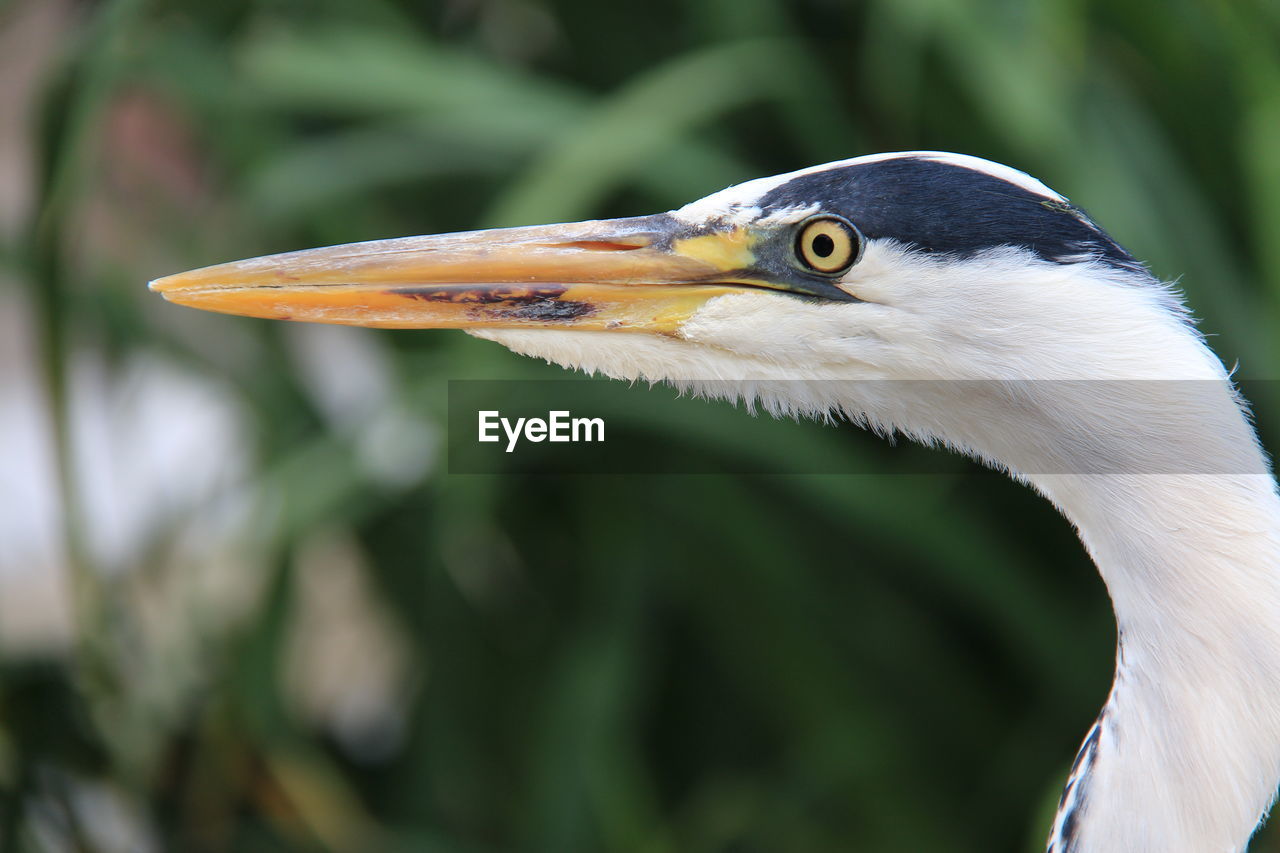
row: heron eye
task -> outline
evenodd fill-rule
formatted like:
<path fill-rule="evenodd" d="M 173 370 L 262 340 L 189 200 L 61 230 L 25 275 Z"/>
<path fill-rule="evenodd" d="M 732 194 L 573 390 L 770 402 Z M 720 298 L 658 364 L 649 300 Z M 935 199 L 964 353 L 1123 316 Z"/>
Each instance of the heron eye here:
<path fill-rule="evenodd" d="M 830 216 L 822 216 L 809 219 L 802 223 L 798 230 L 795 247 L 795 253 L 800 262 L 811 270 L 826 275 L 836 275 L 845 272 L 860 257 L 862 246 L 861 236 L 855 227 L 843 219 Z"/>

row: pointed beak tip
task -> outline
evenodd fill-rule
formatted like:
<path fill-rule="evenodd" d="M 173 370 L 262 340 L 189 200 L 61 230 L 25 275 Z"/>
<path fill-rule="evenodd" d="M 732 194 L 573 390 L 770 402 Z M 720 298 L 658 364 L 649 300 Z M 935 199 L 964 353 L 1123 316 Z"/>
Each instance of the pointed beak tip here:
<path fill-rule="evenodd" d="M 168 301 L 174 301 L 174 298 L 182 293 L 200 289 L 201 280 L 192 276 L 189 272 L 182 272 L 156 278 L 148 282 L 147 286 L 149 291 L 158 294 Z"/>

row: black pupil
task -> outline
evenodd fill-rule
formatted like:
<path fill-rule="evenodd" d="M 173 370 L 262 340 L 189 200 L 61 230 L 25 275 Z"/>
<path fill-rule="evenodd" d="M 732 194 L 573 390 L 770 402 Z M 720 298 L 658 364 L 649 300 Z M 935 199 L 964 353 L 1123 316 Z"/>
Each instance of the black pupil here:
<path fill-rule="evenodd" d="M 835 243 L 831 236 L 824 233 L 820 233 L 814 237 L 811 243 L 811 248 L 815 255 L 822 258 L 827 258 L 831 256 L 835 250 Z"/>

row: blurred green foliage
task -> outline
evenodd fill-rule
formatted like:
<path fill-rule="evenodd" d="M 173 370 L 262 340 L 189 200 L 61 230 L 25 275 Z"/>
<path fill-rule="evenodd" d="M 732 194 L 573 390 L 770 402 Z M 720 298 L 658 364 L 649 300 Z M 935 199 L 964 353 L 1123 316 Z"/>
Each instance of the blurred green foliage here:
<path fill-rule="evenodd" d="M 6 654 L 0 672 L 0 847 L 111 850 L 74 793 L 86 781 L 111 792 L 162 850 L 672 851 L 1026 851 L 1040 847 L 1062 777 L 1109 684 L 1114 635 L 1106 593 L 1067 524 L 1029 491 L 958 460 L 951 475 L 894 476 L 894 449 L 852 429 L 795 424 L 767 448 L 734 443 L 735 410 L 694 401 L 721 439 L 653 426 L 652 453 L 686 447 L 763 467 L 826 454 L 860 458 L 879 476 L 448 476 L 436 444 L 420 475 L 380 478 L 360 463 L 360 431 L 325 414 L 285 325 L 188 313 L 144 293 L 147 278 L 216 261 L 358 239 L 665 210 L 736 181 L 866 152 L 923 148 L 969 152 L 1024 168 L 1080 203 L 1163 278 L 1178 278 L 1218 353 L 1248 378 L 1272 378 L 1280 278 L 1280 10 L 1276 3 L 952 0 L 707 0 L 609 4 L 574 0 L 224 0 L 121 0 L 73 5 L 42 90 L 34 148 L 37 199 L 25 228 L 0 249 L 30 304 L 63 471 L 65 542 L 80 639 L 72 655 L 44 661 Z M 249 413 L 251 458 L 237 560 L 262 582 L 246 616 L 220 631 L 191 622 L 197 654 L 170 668 L 138 636 L 140 587 L 175 609 L 159 579 L 183 574 L 168 539 L 155 542 L 153 564 L 105 574 L 88 542 L 68 420 L 70 358 L 88 346 L 118 365 L 144 351 L 217 383 Z M 402 654 L 394 728 L 346 741 L 291 701 L 285 663 L 308 567 L 334 549 L 351 557 Z M 460 333 L 371 333 L 390 367 L 391 397 L 410 425 L 442 429 L 448 378 L 560 376 Z M 1280 446 L 1280 401 L 1259 385 L 1258 420 L 1272 449 Z M 32 4 L 0 5 L 1 22 Z M 1280 849 L 1266 831 L 1253 849 Z"/>

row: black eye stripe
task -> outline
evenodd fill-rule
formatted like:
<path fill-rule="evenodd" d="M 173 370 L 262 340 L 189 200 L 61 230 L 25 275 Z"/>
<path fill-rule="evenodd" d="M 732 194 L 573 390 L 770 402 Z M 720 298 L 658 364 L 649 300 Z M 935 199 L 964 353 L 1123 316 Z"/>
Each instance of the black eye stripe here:
<path fill-rule="evenodd" d="M 965 258 L 1006 245 L 1021 248 L 1055 264 L 1073 264 L 1087 257 L 1119 270 L 1148 276 L 1148 270 L 1078 209 L 977 169 L 916 155 L 816 170 L 780 184 L 756 200 L 763 217 L 811 205 L 822 211 L 845 212 L 855 217 L 858 230 L 868 239 L 892 239 L 916 252 Z"/>

